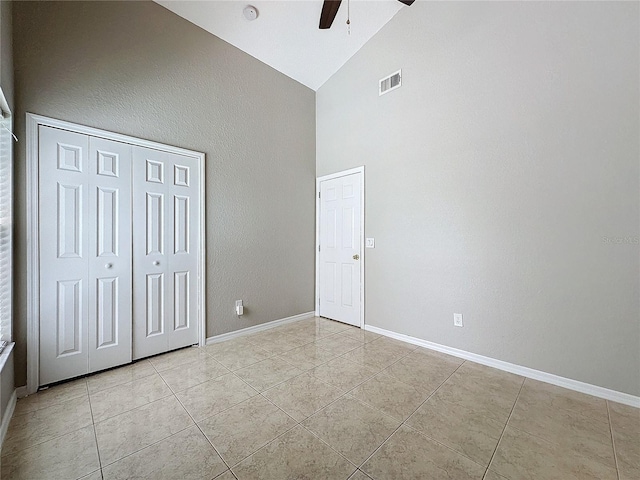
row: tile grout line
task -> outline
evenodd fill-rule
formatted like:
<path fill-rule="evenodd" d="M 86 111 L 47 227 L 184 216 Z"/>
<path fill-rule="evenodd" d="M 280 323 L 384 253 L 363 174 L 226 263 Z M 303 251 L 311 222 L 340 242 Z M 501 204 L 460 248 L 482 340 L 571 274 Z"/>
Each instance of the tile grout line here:
<path fill-rule="evenodd" d="M 349 397 L 362 404 L 391 419 L 397 421 L 398 419 L 365 401 L 355 397 L 350 393 L 360 386 L 378 375 L 415 352 L 418 348 L 414 348 L 407 353 L 396 360 L 373 375 L 367 378 L 352 388 L 348 390 L 331 402 L 314 412 L 298 424 L 311 433 L 350 463 L 353 464 L 353 463 L 329 444 L 302 423 L 321 412 L 345 397 Z M 380 445 L 372 454 L 372 455 L 412 416 L 440 387 L 443 384 L 457 371 L 464 362 L 464 360 L 424 401 L 419 404 L 416 408 L 406 419 L 401 421 L 400 425 L 388 436 L 382 441 Z M 387 373 L 390 376 L 399 382 L 414 388 L 413 386 Z M 350 351 L 336 357 L 321 365 L 320 366 L 342 357 L 350 352 Z M 338 387 L 330 384 L 316 377 L 311 373 L 312 376 L 323 383 L 338 388 Z M 358 471 L 360 468 L 371 456 L 365 458 L 364 462 L 359 465 L 356 465 Z M 362 366 L 373 369 L 373 367 L 355 362 Z M 371 343 L 379 339 L 374 339 Z M 363 342 L 361 346 L 362 346 L 366 343 Z"/>
<path fill-rule="evenodd" d="M 427 433 L 419 429 L 408 424 L 405 424 L 405 426 L 410 429 L 415 431 L 422 436 L 427 438 L 440 445 L 450 450 L 455 453 L 464 457 L 476 464 L 485 469 L 485 474 L 482 476 L 486 475 L 486 471 L 488 470 L 488 464 L 485 468 L 483 464 L 472 458 L 465 453 L 454 448 L 431 436 Z M 463 366 L 463 364 L 469 362 L 475 365 L 475 362 L 465 360 L 457 367 L 456 371 Z M 512 406 L 512 411 L 519 395 L 520 390 L 526 379 L 524 378 L 518 393 L 514 402 L 514 406 Z M 436 393 L 436 391 L 446 383 L 447 379 L 434 391 L 432 395 Z M 410 415 L 413 416 L 417 411 L 417 409 Z M 428 399 L 418 408 L 421 408 Z M 449 403 L 449 400 L 443 400 L 444 402 Z M 405 423 L 411 418 L 409 416 L 405 422 Z M 454 371 L 449 378 L 456 372 Z M 462 406 L 463 409 L 467 407 Z M 545 442 L 547 441 L 543 439 Z M 505 426 L 506 429 L 506 423 Z M 498 441 L 499 444 L 499 438 Z"/>
<path fill-rule="evenodd" d="M 526 381 L 526 377 L 524 377 L 517 395 L 506 422 L 496 445 L 484 473 L 483 480 L 486 476 L 493 461 L 508 425 L 511 418 L 515 409 L 523 388 Z"/>
<path fill-rule="evenodd" d="M 152 443 L 127 454 L 103 466 L 102 469 L 104 469 L 121 461 L 126 458 L 130 457 L 140 452 L 158 444 L 174 436 L 183 432 L 188 429 L 193 427 L 193 424 L 180 430 L 161 439 L 157 440 Z"/>
<path fill-rule="evenodd" d="M 291 418 L 296 422 L 298 422 L 276 405 L 274 404 L 259 391 L 250 385 L 240 377 L 236 375 L 234 371 L 230 371 L 230 374 L 232 374 L 242 382 L 258 394 L 252 396 L 199 421 L 202 422 L 210 418 L 217 416 L 234 408 L 241 404 L 254 398 L 260 396 L 278 408 L 286 415 Z M 177 397 L 177 396 L 174 392 L 174 395 L 182 407 L 186 412 L 199 430 L 218 455 L 231 474 L 237 479 L 237 477 L 233 471 L 231 465 L 227 462 L 213 443 L 205 433 L 199 424 L 188 411 L 187 409 Z M 296 423 L 292 427 L 260 447 L 250 454 L 238 461 L 232 466 L 236 466 L 247 458 L 266 446 L 276 439 L 285 434 L 300 424 Z"/>
<path fill-rule="evenodd" d="M 552 440 L 540 434 L 535 434 L 528 431 L 521 427 L 510 426 L 510 428 L 526 435 L 534 438 L 544 443 L 554 447 L 562 446 L 562 443 L 558 443 L 556 440 Z M 572 450 L 571 453 L 576 457 L 587 459 L 592 458 L 582 452 Z M 601 465 L 607 467 L 607 465 L 599 460 L 594 460 Z M 608 467 L 614 470 L 616 470 L 616 467 Z M 602 442 L 597 442 L 601 444 L 602 446 Z M 525 381 L 527 380 L 525 377 Z M 614 460 L 615 463 L 615 457 Z"/>
<path fill-rule="evenodd" d="M 118 416 L 132 411 L 150 404 L 170 397 L 173 393 L 170 387 L 164 382 L 169 390 L 169 392 L 159 397 L 152 400 L 146 402 L 146 403 L 131 407 L 126 409 L 119 412 L 98 420 L 99 421 L 94 421 L 94 424 L 98 424 L 110 419 L 114 418 Z M 111 388 L 120 387 L 125 384 L 122 384 Z M 149 378 L 149 376 L 144 378 L 140 380 L 143 380 Z M 137 381 L 135 380 L 127 383 L 133 383 Z M 164 381 L 160 374 L 157 375 Z M 106 389 L 101 392 L 107 391 Z M 100 391 L 96 393 L 101 393 Z M 93 413 L 92 416 L 93 419 Z"/>
<path fill-rule="evenodd" d="M 389 440 L 392 436 L 406 424 L 407 420 L 433 396 L 446 381 L 448 381 L 451 376 L 466 362 L 464 361 L 432 392 L 405 420 L 404 419 L 401 423 L 368 457 L 358 466 L 358 469 L 361 469 Z M 363 473 L 367 473 L 363 471 Z"/>
<path fill-rule="evenodd" d="M 159 441 L 163 441 L 170 437 L 179 433 L 189 428 L 195 426 L 198 430 L 204 437 L 214 450 L 223 463 L 227 467 L 227 471 L 231 471 L 229 466 L 220 453 L 207 436 L 202 430 L 199 424 L 195 420 L 191 414 L 178 397 L 171 387 L 167 385 L 172 392 L 172 394 L 175 399 L 183 409 L 189 417 L 194 424 L 182 430 Z M 219 476 L 225 473 L 223 472 L 217 476 Z M 163 377 L 159 374 L 161 378 Z M 164 382 L 164 377 L 163 380 Z M 166 385 L 166 380 L 165 383 Z M 158 443 L 160 442 L 155 442 Z"/>
<path fill-rule="evenodd" d="M 159 443 L 192 427 L 194 425 L 190 425 L 176 432 L 154 442 L 124 456 L 104 466 L 105 467 L 112 465 L 122 460 Z M 128 413 L 132 411 L 146 406 L 158 401 L 164 400 L 172 396 L 176 399 L 180 405 L 185 411 L 193 421 L 189 413 L 171 389 L 166 383 L 160 373 L 156 369 L 156 373 L 162 380 L 172 393 L 161 398 L 155 400 L 121 413 L 121 414 Z M 114 418 L 120 414 L 108 418 Z M 99 423 L 109 419 L 105 419 L 97 423 Z M 155 367 L 152 363 L 152 366 L 155 371 Z M 101 465 L 101 470 L 103 468 Z M 95 431 L 95 425 L 94 428 Z M 98 451 L 99 454 L 99 448 Z"/>
<path fill-rule="evenodd" d="M 340 452 L 333 447 L 326 441 L 314 432 L 301 423 L 299 424 L 303 429 L 309 433 L 317 439 L 340 457 L 344 459 L 347 463 L 355 468 L 355 470 L 349 474 L 349 478 L 359 469 L 358 465 L 352 462 L 345 456 Z"/>
<path fill-rule="evenodd" d="M 177 397 L 173 391 L 168 385 L 153 363 L 149 362 L 157 374 L 169 389 L 171 394 L 126 411 L 121 413 L 121 414 L 128 413 L 139 408 L 144 407 L 152 403 L 166 399 L 173 396 L 193 421 L 189 413 Z M 159 443 L 192 427 L 194 425 L 190 425 L 176 432 L 154 442 L 119 458 L 104 466 L 105 468 L 146 449 Z M 110 418 L 114 418 L 120 414 L 109 417 Z M 105 419 L 97 423 L 99 423 L 109 419 Z M 101 463 L 101 473 L 103 468 Z M 99 449 L 98 449 L 98 453 L 100 456 Z M 94 432 L 95 430 L 95 423 L 94 425 Z M 129 381 L 124 383 L 130 383 Z M 97 444 L 97 437 L 96 442 Z"/>
<path fill-rule="evenodd" d="M 147 359 L 144 359 L 144 361 L 147 361 L 151 366 L 155 372 L 161 378 L 163 382 L 168 388 L 171 393 L 166 396 L 152 401 L 145 404 L 128 410 L 123 412 L 118 413 L 118 414 L 108 418 L 102 420 L 98 423 L 115 417 L 121 414 L 127 413 L 150 404 L 156 401 L 163 400 L 172 396 L 174 397 L 185 411 L 188 414 L 192 421 L 198 428 L 201 431 L 198 425 L 179 399 L 178 399 L 176 394 L 173 390 L 167 383 L 161 373 L 153 363 Z M 81 398 L 86 395 L 89 404 L 91 417 L 91 425 L 93 429 L 94 433 L 94 437 L 96 441 L 96 448 L 98 455 L 99 463 L 100 467 L 99 469 L 102 477 L 102 460 L 100 455 L 100 451 L 98 446 L 96 429 L 95 428 L 96 422 L 94 421 L 94 417 L 92 409 L 90 395 L 87 380 L 87 376 L 83 376 L 82 379 L 84 380 L 86 392 L 84 394 L 71 398 L 74 399 Z M 174 433 L 155 442 L 145 446 L 118 459 L 104 466 L 106 467 L 143 450 L 159 443 L 177 434 L 182 432 L 187 429 L 192 427 L 193 425 L 188 426 Z M 86 426 L 58 435 L 48 440 L 34 444 L 12 453 L 16 453 L 41 444 L 51 440 L 54 440 L 68 434 L 85 428 L 90 425 L 86 425 Z M 135 382 L 140 379 L 135 379 L 130 381 L 126 382 L 119 383 L 108 388 L 94 392 L 97 393 L 129 383 Z M 255 391 L 256 391 L 258 395 L 261 395 L 261 392 L 254 388 L 242 379 L 236 375 L 234 371 L 230 371 L 230 373 L 233 373 L 236 377 Z M 172 368 L 178 368 L 183 365 L 190 363 L 194 363 L 198 360 L 194 360 L 184 364 L 176 366 Z M 282 354 L 274 354 L 267 358 L 273 358 L 277 357 Z M 237 406 L 240 402 L 218 413 L 220 413 L 236 406 Z M 36 411 L 40 410 L 50 407 L 49 406 L 34 410 Z M 181 349 L 175 351 L 188 350 L 189 347 Z M 116 369 L 121 367 L 115 367 L 115 368 L 107 370 L 108 371 L 116 370 Z M 228 466 L 220 454 L 220 457 L 228 468 Z M 207 352 L 204 352 L 213 358 L 217 361 L 213 356 Z M 141 378 L 147 378 L 154 374 L 151 374 Z M 54 403 L 52 406 L 58 405 L 63 403 Z M 335 332 L 330 335 L 335 335 L 341 332 Z M 163 355 L 167 353 L 174 353 L 172 352 L 167 352 L 156 356 Z M 305 371 L 299 374 L 306 373 L 309 371 Z M 219 456 L 219 452 L 213 447 L 216 451 Z M 162 371 L 167 371 L 171 369 L 167 369 Z M 315 343 L 315 341 L 311 341 L 313 342 L 308 343 Z M 26 411 L 25 416 L 27 413 L 31 413 Z M 208 436 L 207 438 L 205 434 L 205 439 L 206 437 L 208 441 Z M 294 347 L 295 349 L 300 347 Z M 298 425 L 302 422 L 300 422 L 296 425 Z M 230 467 L 228 471 L 231 471 Z M 95 470 L 93 473 L 99 470 Z M 233 472 L 231 472 L 234 476 Z"/>
<path fill-rule="evenodd" d="M 609 400 L 605 400 L 606 404 L 609 427 L 614 457 L 614 463 L 615 463 L 617 479 L 620 480 L 620 474 L 617 456 L 615 441 L 613 431 L 613 426 L 611 420 L 611 416 L 609 404 Z"/>
<path fill-rule="evenodd" d="M 297 423 L 296 425 L 282 434 L 283 435 L 294 428 L 300 426 L 326 445 L 333 451 L 341 457 L 345 459 L 348 463 L 356 467 L 356 471 L 359 470 L 358 465 L 353 464 L 350 460 L 311 430 L 302 423 L 306 421 L 329 407 L 345 397 L 350 397 L 356 401 L 360 402 L 379 413 L 391 419 L 396 420 L 395 418 L 373 406 L 350 395 L 350 392 L 359 386 L 365 383 L 378 374 L 382 372 L 380 371 L 370 377 L 368 377 L 360 383 L 352 388 L 342 393 L 335 399 L 312 413 L 301 421 L 294 419 Z M 342 357 L 351 351 L 350 350 L 327 361 L 308 370 L 302 373 L 307 373 L 313 377 L 318 381 L 333 388 L 341 388 L 331 384 L 315 376 L 311 371 L 324 365 L 332 361 Z M 293 418 L 289 414 L 276 404 L 272 400 L 265 396 L 260 393 L 260 394 L 289 417 Z M 281 436 L 281 434 L 260 448 L 262 448 Z M 289 379 L 290 380 L 299 376 L 298 375 Z M 254 452 L 246 457 L 245 459 L 252 455 Z M 400 361 L 403 357 L 402 357 L 396 361 Z M 363 365 L 358 363 L 358 365 L 363 366 Z M 353 349 L 356 349 L 361 347 L 357 347 Z"/>
<path fill-rule="evenodd" d="M 297 427 L 301 426 L 301 422 L 294 418 L 285 411 L 271 400 L 267 397 L 263 395 L 263 392 L 259 392 L 257 396 L 260 396 L 269 403 L 275 407 L 288 417 L 292 419 L 295 423 L 289 428 L 252 452 L 244 457 L 229 468 L 232 474 L 237 478 L 237 477 L 233 471 L 232 468 L 237 466 L 245 460 L 278 439 Z"/>
<path fill-rule="evenodd" d="M 321 438 L 312 431 L 306 427 L 303 423 L 310 418 L 328 407 L 344 397 L 349 395 L 349 393 L 352 389 L 342 393 L 341 395 L 326 405 L 311 414 L 300 421 L 294 418 L 279 406 L 266 396 L 263 393 L 281 384 L 293 379 L 301 376 L 306 373 L 307 373 L 311 376 L 316 380 L 324 384 L 333 388 L 339 388 L 320 379 L 314 376 L 310 371 L 329 362 L 336 359 L 341 357 L 343 355 L 339 355 L 329 360 L 308 370 L 303 371 L 299 374 L 292 377 L 263 391 L 262 392 L 258 391 L 258 395 L 260 396 L 278 409 L 284 414 L 296 422 L 292 427 L 283 432 L 272 439 L 234 464 L 233 467 L 235 467 L 247 458 L 251 456 L 257 452 L 294 429 L 299 426 L 311 434 L 323 443 L 327 445 L 330 449 L 343 458 L 350 464 L 355 466 L 357 471 L 358 469 L 357 465 L 355 465 L 343 455 Z M 210 418 L 217 415 L 223 412 L 220 412 L 206 418 Z M 382 412 L 380 412 L 386 416 L 389 414 Z M 238 405 L 239 403 L 230 408 L 226 410 L 228 410 Z M 373 376 L 362 382 L 363 383 L 369 379 L 373 377 Z M 238 377 L 240 380 L 244 381 L 242 378 Z M 239 402 L 242 403 L 250 399 Z M 373 408 L 379 412 L 379 410 L 372 407 Z M 320 347 L 317 347 L 323 350 L 325 350 Z M 231 466 L 230 469 L 233 473 Z M 315 343 L 314 341 L 309 343 Z M 247 382 L 245 382 L 252 388 Z M 254 388 L 254 390 L 258 390 Z M 356 472 L 354 471 L 352 474 Z"/>
<path fill-rule="evenodd" d="M 17 450 L 7 453 L 0 453 L 0 458 L 10 454 L 14 455 L 29 449 L 60 438 L 64 436 L 94 425 L 93 420 L 93 416 L 91 412 L 91 406 L 90 408 L 91 420 L 91 424 L 87 425 L 64 432 L 46 440 L 36 442 L 36 443 L 20 448 Z M 50 407 L 48 406 L 30 412 L 26 412 L 17 416 L 19 417 L 35 413 L 36 412 Z M 67 400 L 77 400 L 83 397 L 85 395 L 79 395 L 81 396 L 73 397 Z M 50 406 L 52 407 L 55 406 L 59 406 L 64 404 L 64 402 L 61 403 L 56 403 Z M 6 437 L 5 440 L 6 443 Z"/>
<path fill-rule="evenodd" d="M 374 374 L 361 381 L 349 389 L 345 390 L 316 376 L 313 372 L 317 369 L 330 363 L 335 360 L 343 358 L 353 351 L 376 342 L 387 337 L 380 337 L 368 342 L 361 340 L 357 340 L 358 346 L 325 361 L 306 370 L 302 370 L 298 366 L 283 358 L 282 356 L 291 351 L 307 346 L 314 345 L 320 350 L 332 353 L 320 346 L 317 346 L 318 341 L 334 337 L 335 340 L 340 340 L 339 336 L 355 340 L 350 335 L 351 329 L 345 329 L 294 347 L 279 353 L 273 353 L 260 347 L 260 345 L 249 342 L 252 346 L 260 348 L 269 354 L 269 356 L 256 362 L 236 370 L 231 370 L 219 362 L 218 359 L 204 349 L 200 350 L 207 355 L 194 358 L 188 362 L 167 368 L 160 372 L 153 363 L 149 363 L 167 387 L 169 391 L 166 396 L 152 401 L 145 404 L 117 414 L 110 418 L 126 413 L 154 402 L 167 399 L 172 395 L 178 402 L 178 403 L 188 415 L 193 424 L 153 443 L 145 446 L 114 461 L 104 467 L 112 465 L 128 457 L 138 453 L 181 433 L 195 425 L 221 459 L 223 464 L 228 469 L 214 478 L 222 477 L 227 471 L 233 478 L 238 478 L 232 468 L 237 468 L 239 464 L 298 427 L 302 427 L 302 431 L 309 433 L 341 458 L 343 458 L 351 467 L 355 464 L 326 441 L 304 424 L 311 418 L 319 414 L 333 405 L 347 397 L 353 398 L 364 405 L 389 418 L 397 419 L 363 400 L 353 397 L 352 392 L 365 383 L 382 373 L 391 377 L 402 384 L 407 385 L 419 391 L 414 386 L 416 382 L 412 384 L 398 378 L 389 372 L 392 367 L 406 359 L 412 355 L 417 355 L 419 347 L 413 348 L 400 356 L 390 364 L 381 369 L 376 368 L 372 368 L 368 365 L 353 360 L 349 363 L 359 367 L 362 366 L 376 371 Z M 250 397 L 207 417 L 201 421 L 220 415 L 234 408 L 259 396 L 270 404 L 274 406 L 285 415 L 293 420 L 292 426 L 237 462 L 232 466 L 224 459 L 218 450 L 209 439 L 194 418 L 187 410 L 183 403 L 178 398 L 179 393 L 207 382 L 214 381 L 222 376 L 232 374 L 235 378 L 251 389 L 254 394 Z M 332 387 L 336 390 L 342 392 L 333 400 L 299 421 L 290 415 L 271 400 L 263 394 L 291 380 L 302 376 L 305 373 L 322 384 Z M 260 363 L 266 361 L 275 359 L 280 360 L 300 370 L 300 372 L 278 383 L 272 385 L 267 389 L 261 391 L 254 387 L 241 377 L 237 372 L 246 369 L 251 369 Z M 210 358 L 228 370 L 227 372 L 189 387 L 178 392 L 171 388 L 163 376 L 163 373 L 173 369 L 179 369 L 189 365 L 201 365 L 207 370 L 205 362 Z M 472 365 L 472 361 L 464 360 L 448 375 L 446 379 L 437 386 L 405 419 L 401 421 L 400 425 L 391 432 L 380 444 L 361 464 L 356 466 L 356 470 L 349 475 L 349 478 L 360 471 L 367 479 L 368 476 L 361 468 L 375 456 L 386 443 L 403 427 L 415 433 L 421 437 L 426 438 L 443 447 L 453 452 L 466 458 L 482 467 L 482 464 L 472 459 L 463 453 L 431 437 L 426 433 L 421 431 L 416 428 L 409 425 L 410 418 L 431 399 L 456 373 L 464 365 L 468 362 Z M 516 407 L 527 380 L 525 377 L 521 383 L 520 387 L 494 450 L 481 478 L 485 478 L 488 474 L 490 468 L 505 434 L 507 427 L 518 430 L 517 428 L 510 425 Z M 616 472 L 618 480 L 620 480 L 620 473 L 618 469 L 618 462 L 612 422 L 612 414 L 608 400 L 606 404 L 608 419 L 609 434 L 613 450 Z M 94 435 L 97 447 L 97 436 L 96 425 L 91 398 L 88 388 L 88 383 L 85 379 L 86 396 L 88 397 Z M 101 476 L 103 475 L 103 468 L 99 448 L 97 448 Z M 128 382 L 124 382 L 108 388 L 114 388 L 130 382 L 136 383 L 140 379 L 135 379 Z M 537 438 L 541 438 L 545 443 L 555 443 L 543 438 L 533 435 Z M 287 332 L 280 332 L 281 334 L 290 337 L 294 337 Z M 176 361 L 181 362 L 180 357 Z M 99 393 L 106 389 L 93 393 Z M 99 423 L 108 419 L 102 419 Z M 69 432 L 54 438 L 68 434 Z M 165 362 L 160 365 L 165 365 Z"/>
<path fill-rule="evenodd" d="M 215 446 L 204 432 L 198 423 L 191 417 L 194 422 L 195 425 L 198 430 L 204 437 L 214 450 L 221 460 L 226 467 L 227 471 L 231 471 L 231 467 L 223 457 Z M 218 476 L 222 475 L 224 472 L 219 475 Z M 213 477 L 216 478 L 218 477 Z"/>
<path fill-rule="evenodd" d="M 386 369 L 387 370 L 407 357 L 412 354 L 416 350 L 414 349 L 408 354 L 400 358 L 377 373 L 368 379 L 367 381 L 377 376 L 382 373 L 391 377 L 397 381 L 403 384 L 415 389 L 414 386 L 400 379 L 389 373 L 386 373 Z M 402 423 L 403 424 L 425 403 L 434 395 L 437 391 L 465 362 L 464 360 L 460 365 L 458 365 L 452 373 L 448 375 L 446 379 L 442 382 L 429 394 L 425 400 L 420 403 Z M 377 408 L 364 400 L 357 399 L 377 410 L 382 411 Z M 356 387 L 355 387 L 346 393 L 350 393 L 362 384 L 360 384 Z"/>
<path fill-rule="evenodd" d="M 264 392 L 259 392 L 260 396 L 277 408 L 296 423 L 290 428 L 278 435 L 251 453 L 247 455 L 233 465 L 233 467 L 237 467 L 241 463 L 248 458 L 272 443 L 279 438 L 285 435 L 299 426 L 312 435 L 324 444 L 350 464 L 357 468 L 350 475 L 350 476 L 358 470 L 358 466 L 354 464 L 342 454 L 336 450 L 329 444 L 308 428 L 302 423 L 304 422 L 316 414 L 325 409 L 339 400 L 348 395 L 348 392 L 343 393 L 337 398 L 300 421 L 294 418 L 270 399 L 262 394 Z M 316 378 L 317 380 L 326 385 L 336 388 L 336 387 Z"/>
<path fill-rule="evenodd" d="M 245 456 L 235 463 L 230 468 L 234 468 L 247 459 L 259 451 L 263 449 L 272 443 L 276 440 L 282 437 L 293 430 L 298 427 L 302 427 L 301 422 L 298 422 L 278 435 L 247 455 Z"/>
<path fill-rule="evenodd" d="M 120 383 L 112 385 L 106 388 L 99 389 L 92 392 L 89 392 L 89 395 L 93 394 L 95 395 L 104 392 L 113 388 L 120 387 L 128 383 L 132 383 L 141 380 L 143 380 L 159 372 L 154 372 L 132 380 L 124 381 Z"/>
<path fill-rule="evenodd" d="M 233 472 L 233 468 L 235 468 L 241 463 L 259 451 L 263 449 L 278 439 L 290 432 L 294 429 L 302 425 L 299 423 L 295 423 L 292 427 L 281 433 L 258 448 L 249 454 L 245 456 L 231 466 L 229 469 L 235 476 L 235 472 Z"/>
<path fill-rule="evenodd" d="M 311 375 L 318 380 L 325 384 L 335 388 L 341 388 L 337 386 L 327 382 L 315 376 L 312 371 L 329 363 L 340 358 L 342 358 L 349 353 L 365 345 L 365 343 L 360 344 L 359 346 L 355 347 L 351 350 L 335 356 L 319 364 L 313 366 L 312 368 L 305 370 L 300 369 L 297 365 L 295 365 L 290 361 L 280 357 L 283 355 L 291 351 L 312 344 L 317 343 L 314 341 L 281 353 L 269 358 L 277 358 L 282 360 L 290 365 L 295 368 L 302 370 L 300 374 L 295 375 L 283 381 L 273 385 L 263 391 L 266 391 L 276 387 L 292 379 L 300 376 L 305 373 L 307 373 Z M 355 388 L 365 382 L 382 372 L 381 370 L 351 389 L 345 392 L 345 394 L 348 393 Z M 333 353 L 319 346 L 316 347 L 321 350 L 329 353 Z M 366 365 L 354 362 L 361 366 L 364 366 L 368 368 L 373 368 Z M 243 368 L 248 368 L 257 364 L 253 364 Z M 399 361 L 405 357 L 403 357 L 397 360 Z M 234 373 L 241 369 L 232 372 Z M 334 334 L 338 336 L 338 333 Z M 261 361 L 268 360 L 266 359 Z"/>
<path fill-rule="evenodd" d="M 96 427 L 96 423 L 94 419 L 92 403 L 91 402 L 91 396 L 88 391 L 88 385 L 84 384 L 87 389 L 87 394 L 88 400 L 92 421 L 92 427 L 94 435 L 96 446 L 96 450 L 98 457 L 100 471 L 102 477 L 102 461 L 97 436 Z"/>

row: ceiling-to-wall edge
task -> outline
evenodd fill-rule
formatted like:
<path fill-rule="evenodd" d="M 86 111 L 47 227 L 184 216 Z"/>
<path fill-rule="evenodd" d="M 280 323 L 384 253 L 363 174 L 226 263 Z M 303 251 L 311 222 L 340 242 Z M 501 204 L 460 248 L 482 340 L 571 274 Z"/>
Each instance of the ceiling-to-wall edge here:
<path fill-rule="evenodd" d="M 350 34 L 346 25 L 348 2 L 343 2 L 331 29 L 318 30 L 318 21 L 322 5 L 322 0 L 296 1 L 291 0 L 285 1 L 259 0 L 252 3 L 260 11 L 256 21 L 247 21 L 242 15 L 242 8 L 247 4 L 236 1 L 206 2 L 179 2 L 168 0 L 153 0 L 164 7 L 290 77 L 314 90 L 318 88 L 390 20 L 401 10 L 410 8 L 395 0 L 374 1 L 368 0 L 352 0 Z"/>

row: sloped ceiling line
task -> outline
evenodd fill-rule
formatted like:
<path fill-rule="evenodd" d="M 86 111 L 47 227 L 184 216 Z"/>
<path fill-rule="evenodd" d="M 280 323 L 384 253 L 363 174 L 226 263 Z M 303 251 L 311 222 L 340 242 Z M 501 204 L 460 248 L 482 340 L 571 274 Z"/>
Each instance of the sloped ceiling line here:
<path fill-rule="evenodd" d="M 321 86 L 338 70 L 404 6 L 400 2 L 393 0 L 350 0 L 351 34 L 346 27 L 347 2 L 343 1 L 332 27 L 327 30 L 320 30 L 318 26 L 323 0 L 277 0 L 269 1 L 233 0 L 156 0 L 157 3 L 310 88 L 316 90 Z M 243 8 L 250 4 L 257 8 L 259 15 L 255 21 L 249 21 L 243 15 Z"/>

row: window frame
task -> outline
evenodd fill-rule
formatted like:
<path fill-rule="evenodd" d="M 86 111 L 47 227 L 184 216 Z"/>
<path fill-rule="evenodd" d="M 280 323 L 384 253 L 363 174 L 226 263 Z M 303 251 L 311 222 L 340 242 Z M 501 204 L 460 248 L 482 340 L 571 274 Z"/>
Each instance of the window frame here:
<path fill-rule="evenodd" d="M 13 252 L 13 231 L 14 225 L 13 198 L 14 194 L 13 183 L 13 140 L 15 136 L 13 132 L 13 119 L 12 114 L 1 87 L 0 88 L 0 146 L 6 142 L 6 148 L 0 149 L 0 172 L 8 175 L 4 178 L 0 178 L 0 229 L 8 227 L 8 233 L 3 237 L 2 231 L 0 230 L 0 264 L 2 268 L 0 283 L 0 351 L 12 342 L 13 338 L 13 284 L 14 276 L 12 256 Z"/>

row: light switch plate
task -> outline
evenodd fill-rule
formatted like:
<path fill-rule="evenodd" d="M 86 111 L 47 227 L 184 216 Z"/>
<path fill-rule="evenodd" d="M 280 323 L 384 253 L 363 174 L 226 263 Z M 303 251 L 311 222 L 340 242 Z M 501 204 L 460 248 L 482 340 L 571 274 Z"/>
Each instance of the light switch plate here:
<path fill-rule="evenodd" d="M 463 315 L 458 313 L 454 313 L 454 326 L 459 327 L 463 327 Z"/>
<path fill-rule="evenodd" d="M 368 248 L 375 248 L 375 239 L 373 238 L 366 238 L 365 247 Z"/>

